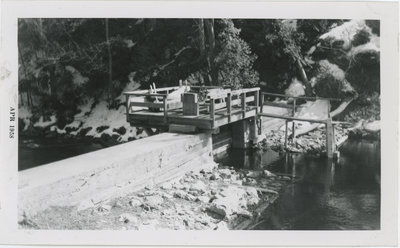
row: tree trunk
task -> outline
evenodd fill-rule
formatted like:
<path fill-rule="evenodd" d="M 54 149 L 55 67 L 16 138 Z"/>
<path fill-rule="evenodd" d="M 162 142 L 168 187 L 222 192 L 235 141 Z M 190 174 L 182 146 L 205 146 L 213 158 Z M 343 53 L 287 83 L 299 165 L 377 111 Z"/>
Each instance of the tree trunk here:
<path fill-rule="evenodd" d="M 27 101 L 27 105 L 30 106 L 31 106 L 31 103 L 29 97 L 30 86 L 27 73 L 26 70 L 25 62 L 20 49 L 18 42 L 17 41 L 17 46 L 19 58 L 21 60 L 22 68 L 24 72 L 25 77 L 26 87 Z M 22 105 L 24 105 L 23 102 L 23 95 L 21 94 L 20 93 L 21 97 Z"/>
<path fill-rule="evenodd" d="M 305 86 L 305 90 L 306 96 L 312 96 L 312 88 L 310 83 L 308 79 L 302 64 L 301 63 L 300 59 L 297 58 L 296 60 L 296 64 L 297 68 L 298 69 L 302 80 Z"/>
<path fill-rule="evenodd" d="M 215 44 L 214 23 L 214 19 L 206 19 L 204 20 L 208 43 L 207 62 L 208 70 L 209 74 L 209 78 L 211 85 L 219 85 L 218 80 L 218 75 L 217 70 L 215 67 L 215 50 Z"/>
<path fill-rule="evenodd" d="M 199 31 L 199 42 L 200 52 L 200 56 L 204 57 L 205 53 L 205 38 L 204 25 L 204 21 L 203 19 L 199 19 L 198 27 Z"/>
<path fill-rule="evenodd" d="M 108 19 L 105 19 L 105 26 L 106 40 L 108 55 L 108 82 L 107 93 L 108 103 L 111 104 L 112 96 L 111 88 L 112 84 L 112 62 L 111 45 L 109 39 L 109 23 Z"/>

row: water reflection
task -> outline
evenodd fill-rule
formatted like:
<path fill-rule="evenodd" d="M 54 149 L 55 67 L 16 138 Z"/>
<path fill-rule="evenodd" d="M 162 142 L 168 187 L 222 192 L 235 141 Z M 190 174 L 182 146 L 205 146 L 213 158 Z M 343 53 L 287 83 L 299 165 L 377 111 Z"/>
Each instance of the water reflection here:
<path fill-rule="evenodd" d="M 355 230 L 380 229 L 380 142 L 349 141 L 341 148 L 341 156 L 338 162 L 331 159 L 292 154 L 280 154 L 272 152 L 231 152 L 225 162 L 235 166 L 254 170 L 265 169 L 278 173 L 289 174 L 301 179 L 296 183 L 288 186 L 274 206 L 265 217 L 265 221 L 256 227 L 256 229 L 281 229 L 304 230 Z"/>

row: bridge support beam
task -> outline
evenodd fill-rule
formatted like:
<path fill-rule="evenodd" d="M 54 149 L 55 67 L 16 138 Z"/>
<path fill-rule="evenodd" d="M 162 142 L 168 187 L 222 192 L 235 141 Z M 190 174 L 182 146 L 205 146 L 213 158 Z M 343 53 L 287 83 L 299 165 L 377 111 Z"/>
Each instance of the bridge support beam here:
<path fill-rule="evenodd" d="M 232 146 L 233 148 L 237 148 L 244 149 L 250 147 L 251 143 L 256 143 L 258 139 L 258 133 L 257 128 L 256 117 L 252 117 L 252 118 L 243 119 L 243 120 L 232 123 Z"/>

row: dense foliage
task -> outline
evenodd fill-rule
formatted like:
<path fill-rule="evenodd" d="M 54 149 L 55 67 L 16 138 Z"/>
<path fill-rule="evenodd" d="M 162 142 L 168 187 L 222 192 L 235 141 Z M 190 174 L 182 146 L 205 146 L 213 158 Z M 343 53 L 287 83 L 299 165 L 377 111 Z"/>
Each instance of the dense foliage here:
<path fill-rule="evenodd" d="M 57 114 L 58 119 L 66 118 L 76 112 L 81 100 L 88 97 L 98 100 L 107 100 L 110 107 L 115 106 L 116 99 L 129 83 L 136 82 L 146 89 L 153 81 L 159 87 L 177 85 L 180 80 L 187 80 L 190 84 L 229 85 L 235 88 L 253 86 L 260 86 L 266 91 L 283 93 L 292 82 L 303 83 L 306 95 L 315 94 L 325 96 L 344 97 L 361 93 L 369 94 L 380 90 L 379 57 L 379 21 L 368 21 L 357 23 L 341 20 L 299 20 L 231 19 L 19 19 L 18 45 L 20 66 L 19 75 L 20 103 L 31 107 L 42 115 Z M 347 25 L 351 28 L 357 26 L 355 34 L 348 38 L 330 33 Z"/>

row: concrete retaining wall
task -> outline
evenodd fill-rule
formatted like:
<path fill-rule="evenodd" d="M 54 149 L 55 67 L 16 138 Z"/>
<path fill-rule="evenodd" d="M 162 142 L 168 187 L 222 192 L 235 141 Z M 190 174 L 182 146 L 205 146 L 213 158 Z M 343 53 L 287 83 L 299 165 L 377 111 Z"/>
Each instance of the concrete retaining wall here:
<path fill-rule="evenodd" d="M 161 183 L 190 171 L 214 165 L 212 154 L 212 143 L 210 134 L 201 134 L 193 135 L 169 133 L 161 134 L 74 157 L 19 172 L 18 208 L 20 217 L 24 214 L 30 216 L 51 206 L 77 206 L 81 208 L 89 207 L 104 200 L 124 195 L 147 185 Z"/>

